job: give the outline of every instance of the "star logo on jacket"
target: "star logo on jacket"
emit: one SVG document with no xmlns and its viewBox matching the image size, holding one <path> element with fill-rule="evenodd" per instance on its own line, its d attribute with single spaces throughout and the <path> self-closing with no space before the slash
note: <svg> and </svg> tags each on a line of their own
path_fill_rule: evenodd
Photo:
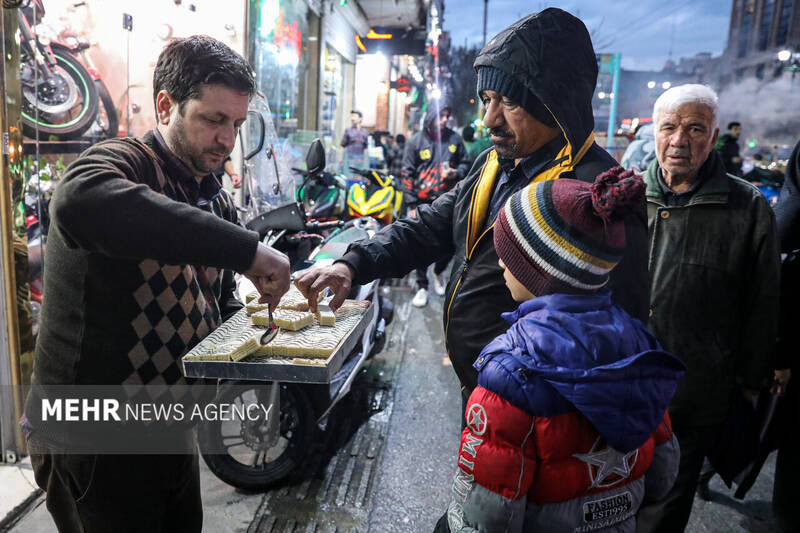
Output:
<svg viewBox="0 0 800 533">
<path fill-rule="evenodd" d="M 457 149 L 457 146 L 453 144 L 450 144 L 448 148 L 450 153 L 455 153 Z"/>
<path fill-rule="evenodd" d="M 590 451 L 586 454 L 573 454 L 574 457 L 586 463 L 589 473 L 590 483 L 589 490 L 597 488 L 609 488 L 619 484 L 629 478 L 638 458 L 638 448 L 628 453 L 624 454 L 605 444 L 604 449 L 599 449 L 603 437 L 597 437 Z"/>
<path fill-rule="evenodd" d="M 480 404 L 476 403 L 470 406 L 467 415 L 467 425 L 474 434 L 478 436 L 482 435 L 485 433 L 488 421 L 485 409 Z"/>
<path fill-rule="evenodd" d="M 429 160 L 432 156 L 432 154 L 430 149 L 424 149 L 419 152 L 420 159 L 425 160 Z"/>
</svg>

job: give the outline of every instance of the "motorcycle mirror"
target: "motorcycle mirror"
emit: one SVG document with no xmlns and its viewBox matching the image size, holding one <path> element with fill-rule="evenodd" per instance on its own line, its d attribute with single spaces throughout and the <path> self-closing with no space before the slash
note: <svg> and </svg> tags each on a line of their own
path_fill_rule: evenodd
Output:
<svg viewBox="0 0 800 533">
<path fill-rule="evenodd" d="M 309 175 L 315 175 L 321 172 L 326 167 L 326 159 L 324 147 L 320 139 L 313 139 L 306 156 L 306 165 Z"/>
<path fill-rule="evenodd" d="M 248 111 L 247 118 L 244 124 L 244 128 L 240 130 L 240 139 L 245 160 L 249 160 L 261 151 L 265 142 L 265 132 L 266 128 L 264 120 L 260 113 L 253 111 Z M 243 129 L 246 130 L 243 135 Z"/>
</svg>

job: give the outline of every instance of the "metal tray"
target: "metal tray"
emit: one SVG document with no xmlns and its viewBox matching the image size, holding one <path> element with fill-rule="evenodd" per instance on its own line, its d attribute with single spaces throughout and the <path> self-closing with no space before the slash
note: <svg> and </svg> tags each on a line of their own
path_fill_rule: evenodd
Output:
<svg viewBox="0 0 800 533">
<path fill-rule="evenodd" d="M 304 364 L 294 363 L 292 358 L 269 357 L 261 361 L 200 361 L 182 360 L 185 377 L 201 378 L 308 383 L 330 383 L 332 378 L 341 367 L 354 348 L 359 345 L 375 311 L 374 306 L 371 301 L 354 327 L 339 343 L 327 359 L 317 359 L 322 364 Z M 223 333 L 224 324 L 213 333 Z M 246 312 L 242 309 L 239 313 Z"/>
</svg>

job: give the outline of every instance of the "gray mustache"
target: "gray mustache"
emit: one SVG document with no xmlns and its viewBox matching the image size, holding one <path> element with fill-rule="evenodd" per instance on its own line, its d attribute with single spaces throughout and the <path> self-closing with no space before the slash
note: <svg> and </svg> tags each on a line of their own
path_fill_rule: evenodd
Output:
<svg viewBox="0 0 800 533">
<path fill-rule="evenodd" d="M 489 131 L 492 136 L 501 137 L 513 137 L 513 135 L 510 131 L 497 129 L 498 128 L 493 128 L 489 129 Z"/>
</svg>

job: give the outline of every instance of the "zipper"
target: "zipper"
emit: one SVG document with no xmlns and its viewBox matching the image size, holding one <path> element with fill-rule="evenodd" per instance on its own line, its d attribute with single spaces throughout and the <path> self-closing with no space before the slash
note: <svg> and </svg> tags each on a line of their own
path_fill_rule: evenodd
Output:
<svg viewBox="0 0 800 533">
<path fill-rule="evenodd" d="M 470 264 L 469 262 L 477 247 L 481 240 L 489 231 L 493 229 L 494 225 L 494 223 L 480 235 L 467 255 L 458 280 L 453 290 L 447 309 L 447 316 L 445 328 L 445 340 L 446 342 L 449 332 L 450 312 L 456 295 L 462 281 L 463 281 L 464 277 L 469 270 Z M 448 348 L 448 356 L 450 355 Z"/>
</svg>

